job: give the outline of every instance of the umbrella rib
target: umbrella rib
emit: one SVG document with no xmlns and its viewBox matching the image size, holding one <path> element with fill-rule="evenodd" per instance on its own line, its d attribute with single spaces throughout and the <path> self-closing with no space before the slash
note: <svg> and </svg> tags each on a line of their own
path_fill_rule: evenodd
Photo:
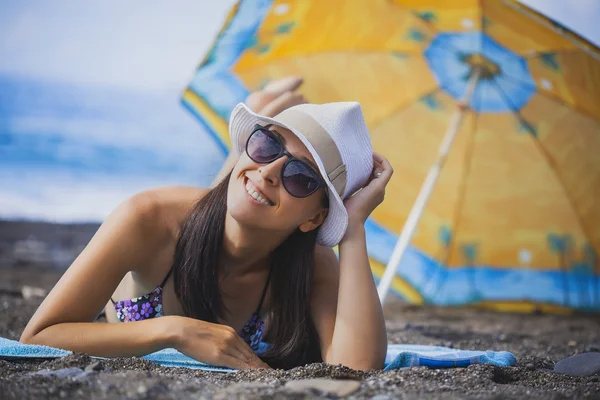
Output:
<svg viewBox="0 0 600 400">
<path fill-rule="evenodd" d="M 550 19 L 533 10 L 527 6 L 518 5 L 513 1 L 501 0 L 502 3 L 525 15 L 532 20 L 549 29 L 553 32 L 577 46 L 583 51 L 600 60 L 600 55 L 593 53 L 600 51 L 600 48 L 578 34 L 567 28 L 558 28 L 552 23 Z M 582 46 L 581 42 L 583 42 L 588 46 Z"/>
<path fill-rule="evenodd" d="M 575 215 L 575 217 L 580 228 L 584 234 L 587 240 L 591 243 L 591 237 L 587 231 L 582 219 L 578 213 L 576 212 L 577 208 L 567 189 L 565 184 L 558 173 L 558 169 L 552 158 L 548 153 L 536 135 L 530 135 L 536 144 L 536 146 L 545 159 L 547 164 L 552 170 L 561 188 Z M 511 107 L 512 113 L 513 115 L 519 122 L 526 121 L 518 109 Z M 497 87 L 497 89 L 507 102 L 512 105 L 502 89 L 496 82 L 492 81 Z"/>
<path fill-rule="evenodd" d="M 502 73 L 502 77 L 515 83 L 516 84 L 527 87 L 536 91 L 538 89 L 536 85 L 521 80 L 511 75 L 505 74 L 507 73 Z"/>
<path fill-rule="evenodd" d="M 415 104 L 415 99 L 407 101 L 405 104 L 393 109 L 387 116 L 381 117 L 378 121 L 374 121 L 369 127 L 371 131 L 378 127 L 383 121 L 389 118 L 393 115 L 396 115 L 405 111 Z M 439 86 L 436 86 L 434 89 L 427 92 L 419 97 L 419 99 L 430 96 L 443 89 Z"/>
<path fill-rule="evenodd" d="M 543 56 L 549 53 L 573 53 L 578 54 L 582 53 L 582 49 L 577 49 L 569 48 L 565 49 L 557 48 L 553 48 L 546 51 L 534 51 L 530 53 L 526 54 L 521 54 L 517 53 L 521 57 L 527 60 L 532 60 Z M 589 55 L 597 61 L 600 61 L 600 54 L 592 52 L 583 52 Z"/>
<path fill-rule="evenodd" d="M 511 75 L 503 74 L 503 77 L 513 82 L 527 87 L 535 90 L 537 94 L 554 101 L 558 103 L 563 106 L 568 107 L 589 118 L 596 120 L 596 117 L 590 114 L 586 111 L 579 108 L 580 107 L 570 105 L 566 103 L 558 97 L 552 96 L 547 93 L 548 92 L 538 90 L 537 85 L 532 85 L 524 81 L 521 81 Z"/>
<path fill-rule="evenodd" d="M 563 106 L 571 109 L 582 115 L 595 121 L 600 124 L 600 122 L 598 122 L 597 117 L 591 114 L 587 111 L 580 108 L 576 106 L 570 105 L 568 104 L 558 97 L 552 96 L 546 92 L 543 92 L 539 91 L 536 93 Z"/>
<path fill-rule="evenodd" d="M 501 95 L 505 102 L 505 103 L 509 105 L 509 109 L 514 112 L 518 112 L 518 108 L 514 105 L 510 99 L 505 93 L 499 84 L 493 79 L 492 79 L 488 81 L 491 82 L 496 88 L 496 89 Z"/>
</svg>

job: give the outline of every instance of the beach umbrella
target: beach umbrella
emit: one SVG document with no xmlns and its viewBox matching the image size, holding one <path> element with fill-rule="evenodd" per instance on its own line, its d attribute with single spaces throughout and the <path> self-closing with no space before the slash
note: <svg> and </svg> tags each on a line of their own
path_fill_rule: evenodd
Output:
<svg viewBox="0 0 600 400">
<path fill-rule="evenodd" d="M 414 304 L 471 305 L 503 310 L 568 312 L 577 309 L 600 311 L 600 87 L 600 50 L 550 19 L 512 0 L 459 0 L 442 2 L 430 0 L 281 0 L 243 0 L 232 9 L 223 28 L 183 95 L 183 104 L 198 117 L 225 153 L 229 147 L 227 120 L 234 105 L 273 79 L 293 74 L 305 77 L 302 93 L 314 103 L 355 100 L 361 102 L 375 150 L 388 158 L 396 171 L 387 188 L 386 199 L 366 222 L 368 249 L 381 300 L 390 292 Z"/>
</svg>

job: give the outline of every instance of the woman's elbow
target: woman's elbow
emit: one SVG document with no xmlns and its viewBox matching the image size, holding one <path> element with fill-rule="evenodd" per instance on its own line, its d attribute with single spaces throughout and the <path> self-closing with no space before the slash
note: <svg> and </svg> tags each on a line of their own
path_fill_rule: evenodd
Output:
<svg viewBox="0 0 600 400">
<path fill-rule="evenodd" d="M 24 331 L 22 333 L 20 339 L 19 337 L 19 342 L 23 344 L 44 344 L 37 341 L 38 337 L 38 334 L 43 330 L 40 330 L 36 331 L 32 329 L 27 329 L 30 327 L 26 327 Z"/>
<path fill-rule="evenodd" d="M 355 359 L 344 358 L 346 359 L 333 359 L 329 361 L 326 361 L 326 363 L 334 365 L 340 365 L 359 371 L 363 371 L 380 370 L 384 368 L 385 355 L 382 357 L 378 356 L 359 359 L 353 358 Z"/>
<path fill-rule="evenodd" d="M 29 334 L 27 334 L 24 332 L 19 339 L 19 342 L 23 344 L 34 344 L 32 340 L 34 336 Z"/>
</svg>

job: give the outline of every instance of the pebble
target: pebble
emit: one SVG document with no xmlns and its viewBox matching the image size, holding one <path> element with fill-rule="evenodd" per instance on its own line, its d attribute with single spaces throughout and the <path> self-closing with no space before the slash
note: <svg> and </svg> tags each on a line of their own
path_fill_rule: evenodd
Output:
<svg viewBox="0 0 600 400">
<path fill-rule="evenodd" d="M 525 367 L 526 369 L 531 370 L 535 370 L 535 365 L 532 363 L 528 363 Z"/>
<path fill-rule="evenodd" d="M 37 287 L 25 285 L 21 288 L 21 293 L 24 299 L 41 298 L 45 297 L 48 293 L 45 289 Z"/>
<path fill-rule="evenodd" d="M 139 387 L 138 385 L 137 392 L 138 394 L 142 394 L 142 395 L 147 393 L 148 392 L 148 388 L 144 385 L 142 383 Z"/>
<path fill-rule="evenodd" d="M 590 376 L 600 372 L 600 352 L 592 352 L 586 353 L 578 354 L 564 359 L 555 364 L 554 370 L 555 372 L 571 376 Z"/>
<path fill-rule="evenodd" d="M 573 347 L 577 345 L 577 342 L 572 340 L 568 342 L 568 346 Z"/>
<path fill-rule="evenodd" d="M 293 392 L 298 392 L 315 391 L 327 393 L 329 395 L 334 395 L 338 397 L 344 397 L 358 390 L 360 386 L 360 381 L 350 380 L 337 380 L 321 378 L 311 379 L 295 380 L 289 381 L 285 384 L 285 388 Z"/>
<path fill-rule="evenodd" d="M 69 368 L 64 368 L 56 370 L 42 370 L 35 372 L 30 373 L 30 375 L 36 375 L 40 376 L 53 377 L 63 379 L 70 378 L 76 381 L 80 381 L 88 379 L 96 374 L 98 372 L 91 370 L 83 370 L 79 368 L 75 367 Z"/>
<path fill-rule="evenodd" d="M 85 371 L 91 372 L 94 371 L 96 372 L 101 371 L 105 368 L 104 367 L 102 363 L 98 361 L 97 361 L 93 363 L 87 366 L 86 365 Z"/>
<path fill-rule="evenodd" d="M 64 368 L 56 370 L 42 370 L 32 373 L 34 375 L 48 376 L 62 378 L 72 377 L 76 377 L 83 373 L 82 369 L 74 367 L 70 368 Z"/>
</svg>

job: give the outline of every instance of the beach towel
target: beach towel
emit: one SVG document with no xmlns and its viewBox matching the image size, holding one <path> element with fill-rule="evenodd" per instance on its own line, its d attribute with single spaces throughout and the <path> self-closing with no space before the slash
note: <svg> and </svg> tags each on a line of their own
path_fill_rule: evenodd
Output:
<svg viewBox="0 0 600 400">
<path fill-rule="evenodd" d="M 390 370 L 409 367 L 424 366 L 431 368 L 442 368 L 465 367 L 474 364 L 489 363 L 501 366 L 514 366 L 518 360 L 512 353 L 504 351 L 478 351 L 462 350 L 436 346 L 399 344 L 389 344 L 383 370 Z M 0 337 L 0 359 L 11 360 L 33 358 L 58 358 L 71 354 L 70 351 L 39 345 L 29 345 Z M 174 367 L 181 367 L 222 372 L 233 372 L 237 370 L 213 366 L 200 362 L 189 357 L 172 348 L 168 348 L 147 355 L 142 358 L 156 363 L 163 366 Z M 256 353 L 260 354 L 265 351 L 271 345 L 263 342 Z M 93 357 L 101 359 L 103 357 Z"/>
</svg>

